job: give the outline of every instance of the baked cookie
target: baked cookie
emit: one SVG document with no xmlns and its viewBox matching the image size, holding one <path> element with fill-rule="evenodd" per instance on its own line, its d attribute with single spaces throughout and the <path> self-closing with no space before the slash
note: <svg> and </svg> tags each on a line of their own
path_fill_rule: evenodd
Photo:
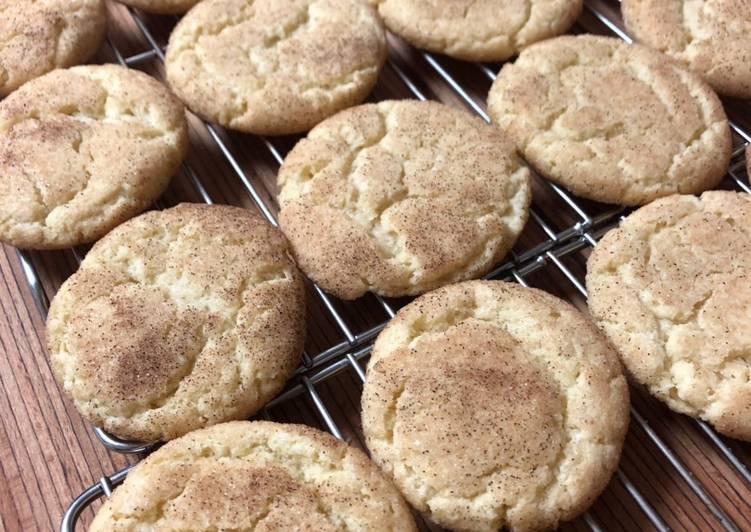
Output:
<svg viewBox="0 0 751 532">
<path fill-rule="evenodd" d="M 583 0 L 370 0 L 375 4 L 389 29 L 415 46 L 468 61 L 502 61 L 516 54 L 530 44 L 565 32 L 580 15 Z"/>
<path fill-rule="evenodd" d="M 65 70 L 55 70 L 24 85 L 0 103 L 0 240 L 22 248 L 64 248 L 95 240 L 120 223 L 145 209 L 160 196 L 183 160 L 188 144 L 187 129 L 183 105 L 162 84 L 145 74 L 117 66 L 80 66 Z"/>
<path fill-rule="evenodd" d="M 146 12 L 158 14 L 176 14 L 185 13 L 201 0 L 116 0 L 119 2 L 128 6 L 136 8 Z"/>
<path fill-rule="evenodd" d="M 291 243 L 296 260 L 304 272 L 329 292 L 343 299 L 355 299 L 369 290 L 385 296 L 415 295 L 447 283 L 483 276 L 512 248 L 526 221 L 531 195 L 528 170 L 500 131 L 469 114 L 438 103 L 403 100 L 364 105 L 341 112 L 317 126 L 288 155 L 278 174 L 281 226 Z"/>
<path fill-rule="evenodd" d="M 448 286 L 422 296 L 400 310 L 377 338 L 368 368 L 362 398 L 362 422 L 367 444 L 374 461 L 393 477 L 409 503 L 438 524 L 454 530 L 533 530 L 553 528 L 562 520 L 570 520 L 584 511 L 607 485 L 618 463 L 629 419 L 629 391 L 614 350 L 596 327 L 572 306 L 544 292 L 498 281 L 472 281 Z"/>
<path fill-rule="evenodd" d="M 386 479 L 362 452 L 320 431 L 300 425 L 236 421 L 195 431 L 165 445 L 136 466 L 96 515 L 89 531 L 119 532 L 137 529 L 180 530 L 254 530 L 261 531 L 304 530 L 325 532 L 342 530 L 411 532 L 417 530 L 408 508 L 393 485 Z"/>
<path fill-rule="evenodd" d="M 179 22 L 170 38 L 166 60 L 166 70 L 169 83 L 190 109 L 204 118 L 229 128 L 249 133 L 273 135 L 304 132 L 325 118 L 344 108 L 360 103 L 373 88 L 386 57 L 385 31 L 375 9 L 362 0 L 204 0 Z"/>
<path fill-rule="evenodd" d="M 164 211 L 153 211 L 121 224 L 93 247 L 77 271 L 62 285 L 51 305 L 47 323 L 48 349 L 55 375 L 85 418 L 121 438 L 142 441 L 169 440 L 199 427 L 250 416 L 278 392 L 299 363 L 305 334 L 304 282 L 288 255 L 287 242 L 279 231 L 248 210 L 227 206 L 183 204 Z"/>
<path fill-rule="evenodd" d="M 0 96 L 6 96 L 24 83 L 56 68 L 66 67 L 85 62 L 95 53 L 104 37 L 106 29 L 106 16 L 104 0 L 0 0 Z"/>
<path fill-rule="evenodd" d="M 656 396 L 676 411 L 706 420 L 721 433 L 751 442 L 751 385 L 749 379 L 751 360 L 751 332 L 748 326 L 751 316 L 751 195 L 725 191 L 705 192 L 701 197 L 675 195 L 652 203 L 629 215 L 619 228 L 609 232 L 596 247 L 588 262 L 587 286 L 589 291 L 589 306 L 594 319 L 614 344 L 628 370 Z"/>
<path fill-rule="evenodd" d="M 621 7 L 624 20 L 628 30 L 640 41 L 669 55 L 699 74 L 721 94 L 738 98 L 751 98 L 751 1 L 743 0 L 622 0 Z"/>
<path fill-rule="evenodd" d="M 487 103 L 492 120 L 510 135 L 527 161 L 543 175 L 582 197 L 607 203 L 639 205 L 676 192 L 693 193 L 712 188 L 722 179 L 729 165 L 731 153 L 731 133 L 721 102 L 710 88 L 696 75 L 675 64 L 662 54 L 638 45 L 629 45 L 617 39 L 588 35 L 559 37 L 532 46 L 521 53 L 515 63 L 504 65 L 490 91 Z"/>
</svg>

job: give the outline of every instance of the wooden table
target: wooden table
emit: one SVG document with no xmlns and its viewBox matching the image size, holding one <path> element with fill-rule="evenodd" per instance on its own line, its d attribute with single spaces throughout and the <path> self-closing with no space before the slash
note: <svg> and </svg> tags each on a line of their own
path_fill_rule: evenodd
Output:
<svg viewBox="0 0 751 532">
<path fill-rule="evenodd" d="M 31 294 L 16 249 L 2 245 L 0 265 L 0 528 L 11 530 L 56 530 L 67 506 L 83 490 L 105 476 L 137 461 L 139 457 L 107 451 L 62 393 L 51 372 L 44 350 L 44 315 Z M 667 525 L 675 529 L 722 530 L 721 522 L 689 482 L 696 482 L 717 509 L 743 529 L 751 530 L 751 488 L 694 421 L 671 412 L 635 388 L 632 403 L 643 420 L 632 420 L 619 474 L 589 513 L 593 520 L 607 530 L 636 530 L 653 528 L 652 523 L 629 490 L 636 490 Z M 261 138 L 216 132 L 236 158 L 234 167 L 203 123 L 191 118 L 192 150 L 186 162 L 213 201 L 255 207 L 237 172 L 244 173 L 273 211 L 277 160 Z M 392 38 L 392 56 L 373 95 L 375 99 L 415 97 L 420 94 L 463 108 L 467 103 L 429 59 Z M 343 436 L 361 446 L 358 411 L 360 384 L 354 371 L 346 370 L 314 387 Z M 527 282 L 567 298 L 583 308 L 585 302 L 565 273 L 582 280 L 586 250 L 561 258 L 562 271 L 546 253 L 540 253 L 541 268 L 523 277 Z M 318 297 L 309 291 L 309 335 L 306 352 L 312 355 L 342 341 L 343 333 Z M 76 269 L 76 254 L 70 251 L 32 253 L 28 255 L 46 294 L 52 296 L 65 278 Z M 110 40 L 126 58 L 151 49 L 126 8 L 110 3 Z M 557 232 L 582 220 L 553 190 L 539 182 L 535 186 L 535 207 L 546 224 Z M 384 309 L 370 296 L 355 303 L 334 303 L 352 333 L 363 332 L 385 321 Z M 477 67 L 439 58 L 439 63 L 482 108 L 490 80 Z M 307 423 L 326 428 L 309 393 L 269 411 L 274 419 Z M 166 204 L 202 200 L 188 171 L 181 171 L 162 200 Z M 540 225 L 531 221 L 515 251 L 521 253 L 551 240 Z M 160 43 L 164 44 L 175 19 L 144 16 L 144 22 Z M 161 63 L 152 52 L 133 65 L 161 78 Z M 751 463 L 748 445 L 722 439 L 743 464 Z M 617 22 L 617 7 L 605 0 L 594 0 L 588 3 Z M 586 11 L 579 24 L 589 31 L 608 32 Z M 105 43 L 95 60 L 116 61 L 113 49 Z M 273 146 L 283 154 L 297 139 L 274 139 Z M 606 212 L 609 208 L 580 201 L 590 215 Z M 731 105 L 734 117 L 747 118 L 748 106 Z M 563 527 L 588 531 L 590 524 L 580 519 Z M 693 477 L 685 478 L 673 462 L 684 464 Z M 85 526 L 94 513 L 88 509 L 81 518 Z M 397 309 L 404 301 L 390 301 Z M 657 442 L 663 443 L 669 454 L 663 452 Z M 529 262 L 518 266 L 529 271 Z M 415 84 L 411 89 L 402 76 Z"/>
</svg>

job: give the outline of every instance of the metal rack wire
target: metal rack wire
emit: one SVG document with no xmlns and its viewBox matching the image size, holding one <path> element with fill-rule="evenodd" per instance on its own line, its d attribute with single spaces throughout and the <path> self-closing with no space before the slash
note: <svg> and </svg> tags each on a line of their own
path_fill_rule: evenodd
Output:
<svg viewBox="0 0 751 532">
<path fill-rule="evenodd" d="M 541 185 L 557 199 L 556 208 L 566 211 L 575 222 L 561 227 L 548 221 L 543 208 L 537 204 L 532 206 L 530 222 L 547 237 L 542 243 L 510 255 L 508 260 L 489 274 L 487 278 L 513 280 L 527 286 L 527 276 L 548 267 L 562 276 L 580 296 L 587 297 L 580 277 L 564 264 L 564 260 L 593 246 L 602 235 L 621 220 L 625 210 L 614 208 L 593 214 L 578 200 L 560 187 L 537 177 Z M 343 434 L 316 387 L 342 372 L 350 370 L 358 382 L 364 382 L 365 376 L 361 363 L 370 353 L 370 343 L 394 314 L 393 304 L 376 296 L 383 315 L 381 322 L 361 332 L 354 332 L 345 316 L 327 294 L 314 284 L 313 291 L 341 335 L 341 341 L 313 355 L 306 353 L 293 381 L 282 394 L 268 405 L 269 409 L 305 398 L 312 404 L 326 429 L 339 439 Z M 632 405 L 632 419 L 658 451 L 683 479 L 689 488 L 726 530 L 737 530 L 736 526 L 670 447 L 649 424 L 643 415 Z M 204 123 L 208 135 L 241 183 L 242 187 L 263 216 L 273 225 L 277 225 L 272 206 L 266 203 L 257 179 L 246 171 L 215 125 Z M 475 100 L 444 60 L 426 52 L 418 52 L 417 56 L 468 108 L 486 121 L 490 121 L 482 105 Z M 113 487 L 123 481 L 130 467 L 100 480 L 82 493 L 69 507 L 63 519 L 61 531 L 72 531 L 81 512 L 97 498 L 110 495 Z M 134 23 L 150 47 L 145 51 L 125 57 L 112 42 L 108 43 L 117 61 L 124 66 L 133 67 L 152 60 L 164 61 L 164 52 L 138 11 L 129 10 Z M 615 477 L 653 526 L 660 531 L 670 530 L 664 520 L 623 471 L 619 470 Z M 751 473 L 743 462 L 714 430 L 704 422 L 694 421 L 700 430 L 746 482 L 751 486 Z M 742 178 L 743 144 L 751 142 L 751 133 L 732 123 L 738 144 L 729 173 L 729 181 L 735 188 L 751 193 L 751 186 Z M 18 251 L 19 258 L 31 292 L 41 311 L 46 313 L 49 301 L 28 252 Z M 392 57 L 387 64 L 414 98 L 424 100 L 429 97 L 421 90 L 410 65 L 405 66 Z M 112 450 L 125 453 L 147 453 L 154 445 L 126 442 L 95 429 L 101 442 Z M 585 3 L 588 12 L 613 34 L 629 42 L 630 38 L 617 23 L 589 3 Z M 207 188 L 193 169 L 186 163 L 182 169 L 199 198 L 206 203 L 214 202 Z M 283 151 L 273 140 L 262 138 L 262 142 L 272 159 L 279 165 L 283 159 Z M 478 73 L 491 81 L 495 78 L 495 71 L 487 65 L 477 64 Z M 583 520 L 591 530 L 602 530 L 595 517 L 587 512 Z M 80 251 L 72 250 L 73 258 L 79 263 L 82 256 Z"/>
</svg>

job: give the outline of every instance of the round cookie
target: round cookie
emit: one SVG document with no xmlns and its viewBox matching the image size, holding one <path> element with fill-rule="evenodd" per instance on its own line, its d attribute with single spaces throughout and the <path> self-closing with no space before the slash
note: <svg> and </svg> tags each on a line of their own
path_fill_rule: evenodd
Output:
<svg viewBox="0 0 751 532">
<path fill-rule="evenodd" d="M 702 76 L 721 94 L 737 98 L 751 98 L 751 3 L 746 0 L 622 0 L 621 7 L 623 18 L 628 30 L 640 41 L 671 56 Z"/>
<path fill-rule="evenodd" d="M 55 375 L 84 417 L 122 439 L 145 441 L 168 440 L 205 425 L 249 417 L 280 391 L 299 363 L 305 335 L 304 282 L 289 256 L 283 234 L 249 211 L 235 207 L 183 204 L 167 210 L 149 212 L 120 225 L 94 246 L 77 271 L 62 286 L 51 304 L 47 324 L 48 350 Z"/>
<path fill-rule="evenodd" d="M 128 6 L 139 9 L 146 12 L 158 14 L 176 14 L 185 13 L 194 6 L 201 0 L 116 0 L 119 2 Z"/>
<path fill-rule="evenodd" d="M 617 466 L 629 420 L 629 391 L 614 350 L 594 325 L 572 306 L 544 292 L 498 281 L 472 281 L 445 287 L 425 295 L 400 310 L 378 337 L 369 364 L 362 397 L 362 423 L 368 447 L 375 462 L 391 475 L 409 503 L 439 525 L 456 530 L 547 530 L 582 513 L 607 485 Z"/>
<path fill-rule="evenodd" d="M 138 529 L 183 530 L 304 530 L 330 532 L 341 530 L 411 532 L 417 530 L 408 508 L 394 487 L 362 452 L 320 431 L 301 425 L 236 421 L 195 431 L 165 445 L 136 466 L 96 515 L 89 531 L 117 532 Z"/>
<path fill-rule="evenodd" d="M 565 32 L 580 15 L 583 0 L 374 0 L 370 1 L 375 4 L 389 29 L 417 47 L 469 61 L 500 61 L 508 59 L 530 44 Z"/>
<path fill-rule="evenodd" d="M 204 118 L 229 128 L 249 133 L 274 135 L 304 132 L 325 118 L 344 108 L 360 103 L 373 88 L 386 57 L 385 31 L 375 9 L 362 0 L 204 0 L 187 14 L 175 28 L 170 38 L 166 59 L 166 70 L 169 83 L 190 109 Z"/>
<path fill-rule="evenodd" d="M 587 287 L 589 291 L 589 306 L 594 319 L 615 345 L 624 363 L 633 376 L 673 410 L 706 420 L 721 433 L 751 442 L 751 388 L 749 368 L 751 364 L 751 332 L 748 327 L 751 311 L 751 195 L 725 191 L 705 192 L 701 197 L 675 195 L 652 203 L 630 214 L 619 228 L 608 232 L 596 247 L 588 262 Z"/>
<path fill-rule="evenodd" d="M 369 291 L 388 296 L 414 295 L 448 283 L 483 276 L 512 248 L 526 221 L 531 197 L 529 171 L 500 131 L 469 114 L 438 103 L 403 100 L 369 104 L 346 110 L 320 124 L 289 153 L 279 172 L 280 225 L 290 241 L 299 267 L 325 290 L 343 299 L 354 299 Z"/>
<path fill-rule="evenodd" d="M 544 176 L 582 197 L 606 203 L 639 205 L 676 192 L 693 193 L 712 188 L 722 179 L 729 165 L 731 153 L 731 136 L 728 122 L 720 101 L 708 85 L 696 75 L 675 64 L 661 53 L 638 45 L 629 45 L 613 38 L 583 35 L 558 37 L 532 46 L 521 53 L 515 63 L 504 65 L 490 91 L 487 104 L 493 121 L 513 137 L 524 158 Z"/>
<path fill-rule="evenodd" d="M 55 70 L 24 85 L 0 103 L 0 240 L 22 248 L 64 248 L 96 240 L 118 224 L 142 211 L 161 195 L 184 158 L 188 145 L 187 128 L 183 106 L 163 85 L 146 74 L 112 65 L 75 67 L 65 70 Z"/>
<path fill-rule="evenodd" d="M 104 0 L 5 0 L 0 3 L 0 96 L 6 96 L 24 83 L 57 68 L 66 67 L 85 62 L 95 53 L 105 35 L 106 27 L 106 16 Z"/>
</svg>

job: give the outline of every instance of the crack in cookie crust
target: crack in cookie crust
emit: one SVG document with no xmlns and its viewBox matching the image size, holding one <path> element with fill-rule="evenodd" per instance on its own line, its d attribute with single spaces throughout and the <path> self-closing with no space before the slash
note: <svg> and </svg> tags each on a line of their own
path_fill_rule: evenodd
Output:
<svg viewBox="0 0 751 532">
<path fill-rule="evenodd" d="M 100 511 L 92 524 L 91 531 L 107 531 L 118 532 L 143 528 L 221 530 L 293 530 L 414 532 L 416 527 L 407 507 L 394 487 L 360 451 L 324 433 L 307 427 L 256 421 L 227 423 L 194 432 L 167 444 L 138 465 Z"/>
<path fill-rule="evenodd" d="M 746 0 L 623 0 L 621 7 L 626 26 L 640 41 L 665 53 L 683 63 L 702 76 L 721 94 L 737 98 L 751 98 L 751 15 L 751 4 Z"/>
<path fill-rule="evenodd" d="M 587 279 L 590 308 L 594 318 L 614 343 L 630 372 L 655 395 L 677 411 L 704 419 L 729 436 L 751 440 L 751 338 L 747 325 L 751 310 L 751 291 L 748 273 L 751 267 L 751 198 L 739 192 L 705 192 L 700 199 L 692 196 L 674 196 L 660 200 L 631 214 L 619 228 L 608 233 L 598 245 L 589 260 Z"/>
<path fill-rule="evenodd" d="M 81 412 L 96 424 L 124 438 L 145 441 L 167 440 L 204 425 L 251 415 L 279 390 L 299 362 L 304 336 L 304 300 L 302 279 L 288 256 L 285 237 L 252 214 L 237 208 L 185 204 L 165 211 L 148 213 L 119 226 L 93 247 L 77 271 L 61 288 L 54 300 L 48 317 L 48 345 L 54 372 Z"/>
<path fill-rule="evenodd" d="M 350 300 L 371 290 L 384 295 L 417 294 L 446 283 L 484 275 L 513 245 L 525 223 L 531 195 L 528 170 L 499 131 L 466 114 L 435 102 L 392 101 L 360 106 L 341 113 L 319 125 L 291 151 L 279 172 L 280 224 L 289 238 L 300 266 L 326 290 Z"/>
<path fill-rule="evenodd" d="M 360 0 L 205 0 L 181 20 L 171 36 L 166 59 L 167 76 L 172 87 L 191 109 L 206 118 L 231 128 L 258 134 L 286 134 L 306 131 L 331 114 L 362 101 L 374 85 L 386 56 L 385 33 L 375 10 Z"/>
<path fill-rule="evenodd" d="M 732 145 L 729 125 L 720 101 L 710 88 L 695 75 L 666 59 L 661 54 L 640 46 L 630 46 L 616 39 L 586 35 L 559 37 L 526 49 L 514 63 L 505 65 L 492 86 L 488 99 L 489 112 L 495 122 L 511 135 L 525 158 L 546 177 L 586 198 L 609 203 L 639 205 L 668 194 L 700 192 L 718 184 L 729 166 Z M 613 105 L 613 93 L 618 93 L 618 105 Z"/>
<path fill-rule="evenodd" d="M 543 292 L 499 282 L 471 281 L 439 289 L 423 296 L 401 310 L 378 337 L 369 364 L 362 400 L 364 433 L 373 457 L 394 479 L 410 502 L 440 525 L 455 529 L 490 530 L 551 528 L 583 511 L 607 484 L 617 464 L 628 421 L 628 390 L 615 353 L 595 327 L 572 307 Z"/>
<path fill-rule="evenodd" d="M 104 36 L 106 28 L 105 6 L 103 0 L 5 0 L 0 5 L 0 96 L 6 96 L 26 82 L 56 68 L 67 67 L 84 62 L 95 53 Z"/>
<path fill-rule="evenodd" d="M 27 84 L 0 103 L 0 239 L 20 247 L 45 248 L 61 248 L 95 240 L 119 223 L 143 210 L 160 195 L 183 159 L 188 144 L 184 108 L 165 87 L 145 74 L 114 66 L 84 66 L 51 72 Z"/>
<path fill-rule="evenodd" d="M 533 43 L 565 32 L 577 18 L 582 8 L 582 0 L 376 0 L 370 0 L 376 5 L 390 30 L 418 47 L 468 61 L 502 61 L 516 54 L 525 47 Z"/>
</svg>

